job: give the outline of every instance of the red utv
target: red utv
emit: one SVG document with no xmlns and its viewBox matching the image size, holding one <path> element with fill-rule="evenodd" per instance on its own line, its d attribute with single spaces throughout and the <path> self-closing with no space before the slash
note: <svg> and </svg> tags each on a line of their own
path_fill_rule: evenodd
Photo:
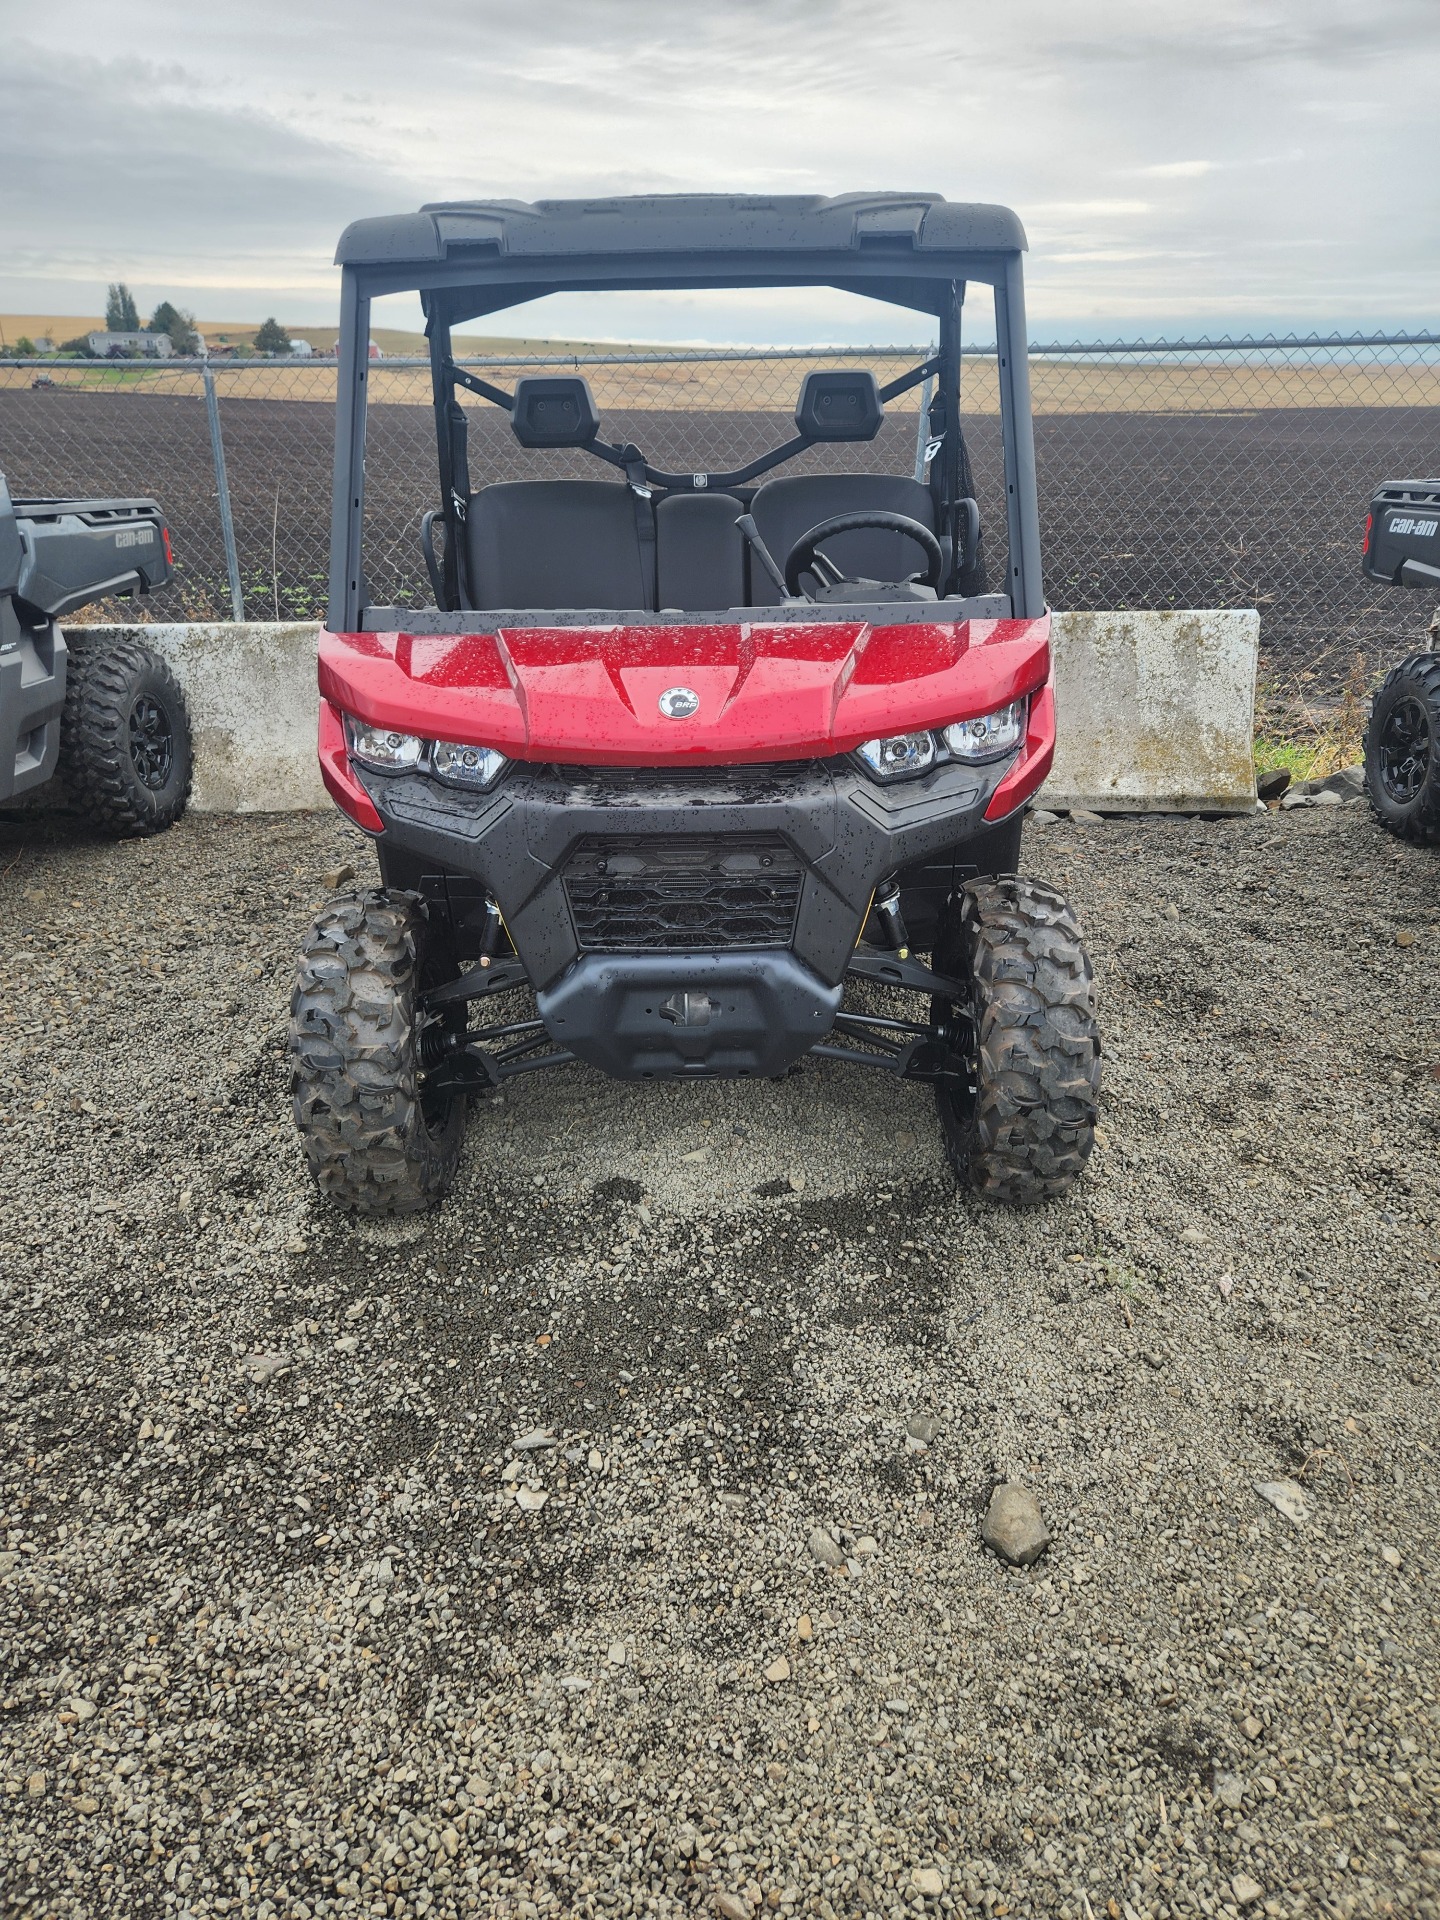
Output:
<svg viewBox="0 0 1440 1920">
<path fill-rule="evenodd" d="M 1023 810 L 1051 766 L 1055 725 L 1029 403 L 1019 221 L 1005 208 L 949 204 L 935 195 L 869 194 L 828 199 L 685 196 L 542 203 L 453 203 L 354 224 L 345 232 L 330 612 L 320 644 L 320 765 L 336 803 L 376 841 L 383 888 L 334 900 L 318 918 L 299 960 L 290 1039 L 296 1121 L 321 1190 L 363 1212 L 417 1210 L 441 1197 L 458 1162 L 468 1098 L 523 1074 L 581 1061 L 619 1078 L 777 1077 L 808 1055 L 932 1083 L 951 1161 L 961 1183 L 995 1199 L 1025 1204 L 1058 1197 L 1081 1172 L 1092 1146 L 1100 1065 L 1092 971 L 1073 912 L 1051 886 L 1018 877 Z M 924 314 L 938 329 L 938 350 L 884 386 L 864 370 L 806 372 L 784 443 L 729 470 L 670 471 L 606 434 L 585 379 L 545 374 L 500 389 L 454 359 L 452 328 L 558 290 L 837 287 Z M 441 501 L 420 527 L 433 605 L 373 605 L 365 565 L 367 342 L 373 296 L 419 289 L 430 347 Z M 972 284 L 993 290 L 1004 470 L 1004 578 L 990 591 L 960 405 L 962 302 Z M 918 387 L 930 398 L 915 472 L 780 471 L 812 450 L 875 441 L 888 404 Z M 472 474 L 469 422 L 477 399 L 504 411 L 516 442 L 558 466 L 594 460 L 594 476 L 482 481 Z"/>
</svg>

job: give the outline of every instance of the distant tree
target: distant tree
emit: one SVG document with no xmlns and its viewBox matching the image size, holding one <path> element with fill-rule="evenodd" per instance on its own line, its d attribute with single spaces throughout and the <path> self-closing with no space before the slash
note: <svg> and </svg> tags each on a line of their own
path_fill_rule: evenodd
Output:
<svg viewBox="0 0 1440 1920">
<path fill-rule="evenodd" d="M 263 353 L 284 354 L 291 350 L 291 339 L 286 329 L 272 316 L 265 320 L 257 331 L 254 340 L 256 350 Z"/>
<path fill-rule="evenodd" d="M 168 301 L 161 301 L 152 315 L 146 330 L 155 334 L 164 333 L 169 337 L 176 354 L 193 356 L 199 349 L 199 336 L 196 328 L 194 315 L 178 308 Z"/>
<path fill-rule="evenodd" d="M 105 318 L 106 330 L 114 332 L 139 331 L 140 323 L 138 308 L 131 292 L 125 283 L 112 283 L 108 288 Z"/>
<path fill-rule="evenodd" d="M 36 352 L 35 343 L 28 335 L 21 335 L 16 342 L 15 347 L 16 354 L 22 357 L 34 356 Z"/>
<path fill-rule="evenodd" d="M 90 358 L 95 357 L 89 343 L 88 335 L 81 335 L 61 343 L 59 350 L 60 354 Z"/>
</svg>

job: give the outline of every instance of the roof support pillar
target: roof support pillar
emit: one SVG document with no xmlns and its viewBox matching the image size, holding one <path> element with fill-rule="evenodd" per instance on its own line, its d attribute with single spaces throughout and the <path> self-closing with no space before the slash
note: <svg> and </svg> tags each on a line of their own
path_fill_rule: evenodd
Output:
<svg viewBox="0 0 1440 1920">
<path fill-rule="evenodd" d="M 995 286 L 996 333 L 1001 419 L 1004 451 L 1009 558 L 1006 586 L 1016 618 L 1037 618 L 1045 612 L 1041 560 L 1036 468 L 1030 405 L 1027 333 L 1021 260 L 1018 255 L 1006 259 L 1004 279 Z"/>
<path fill-rule="evenodd" d="M 361 541 L 364 501 L 364 449 L 369 360 L 370 300 L 353 269 L 342 274 L 340 331 L 338 345 L 336 428 L 332 497 L 332 518 L 328 625 L 333 632 L 358 630 L 361 599 Z"/>
</svg>

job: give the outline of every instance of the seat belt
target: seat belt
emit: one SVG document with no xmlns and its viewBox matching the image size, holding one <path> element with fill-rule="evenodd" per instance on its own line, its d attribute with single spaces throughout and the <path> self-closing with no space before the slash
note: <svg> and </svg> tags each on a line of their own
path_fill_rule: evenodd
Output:
<svg viewBox="0 0 1440 1920">
<path fill-rule="evenodd" d="M 656 519 L 652 489 L 647 480 L 644 457 L 633 444 L 627 444 L 620 452 L 634 508 L 636 531 L 639 544 L 645 610 L 656 610 L 658 606 L 658 564 Z"/>
</svg>

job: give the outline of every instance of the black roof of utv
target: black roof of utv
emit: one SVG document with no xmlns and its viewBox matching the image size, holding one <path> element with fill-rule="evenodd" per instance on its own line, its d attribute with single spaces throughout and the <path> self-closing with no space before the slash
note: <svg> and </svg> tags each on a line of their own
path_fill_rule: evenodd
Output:
<svg viewBox="0 0 1440 1920">
<path fill-rule="evenodd" d="M 879 192 L 824 196 L 682 194 L 526 202 L 506 200 L 437 202 L 412 213 L 364 219 L 347 226 L 337 246 L 336 264 L 361 272 L 371 290 L 468 286 L 470 297 L 445 301 L 451 320 L 497 309 L 544 287 L 826 284 L 845 286 L 927 312 L 940 311 L 943 285 L 969 279 L 995 282 L 1027 243 L 1015 213 L 997 205 L 952 203 L 933 193 Z"/>
<path fill-rule="evenodd" d="M 1023 250 L 1026 237 L 1015 213 L 997 205 L 950 203 L 934 193 L 852 193 L 835 197 L 684 194 L 525 202 L 510 200 L 431 202 L 415 213 L 364 219 L 347 226 L 337 246 L 336 264 L 436 261 L 457 252 L 560 256 L 597 252 L 703 253 L 718 250 L 767 254 L 882 246 L 932 254 Z"/>
</svg>

